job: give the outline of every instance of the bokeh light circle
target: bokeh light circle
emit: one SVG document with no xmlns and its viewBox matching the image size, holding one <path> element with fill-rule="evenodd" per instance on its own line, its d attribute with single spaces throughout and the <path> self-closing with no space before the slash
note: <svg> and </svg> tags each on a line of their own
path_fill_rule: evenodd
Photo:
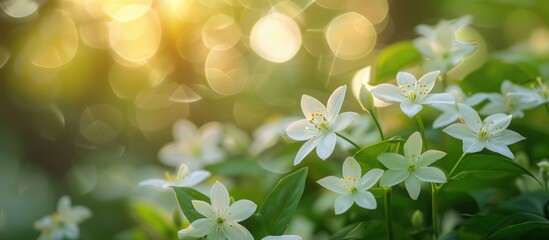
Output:
<svg viewBox="0 0 549 240">
<path fill-rule="evenodd" d="M 331 21 L 326 29 L 326 38 L 329 46 L 332 51 L 337 57 L 348 60 L 352 60 L 362 58 L 371 52 L 375 46 L 377 34 L 373 25 L 367 18 L 355 12 L 348 12 L 338 16 Z"/>
<path fill-rule="evenodd" d="M 245 89 L 247 83 L 248 73 L 248 67 L 246 62 L 240 52 L 234 49 L 224 50 L 226 51 L 216 50 L 212 50 L 206 59 L 205 72 L 208 83 L 212 90 L 219 94 L 226 95 L 233 95 L 239 93 Z"/>
<path fill-rule="evenodd" d="M 233 18 L 227 15 L 223 14 L 218 14 L 210 18 L 203 24 L 201 33 L 202 39 L 207 47 L 211 49 L 222 50 L 226 50 L 236 45 L 240 39 L 242 34 L 240 28 Z"/>
<path fill-rule="evenodd" d="M 302 38 L 300 29 L 296 22 L 291 18 L 283 14 L 277 13 L 271 13 L 257 21 L 252 30 L 250 36 L 250 46 L 259 56 L 271 62 L 280 63 L 288 61 L 296 55 L 300 48 L 302 43 Z"/>
</svg>

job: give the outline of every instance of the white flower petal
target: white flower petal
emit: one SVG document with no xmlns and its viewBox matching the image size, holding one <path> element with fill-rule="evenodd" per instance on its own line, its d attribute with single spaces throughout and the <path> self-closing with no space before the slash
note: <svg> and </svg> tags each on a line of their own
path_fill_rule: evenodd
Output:
<svg viewBox="0 0 549 240">
<path fill-rule="evenodd" d="M 423 106 L 421 104 L 406 102 L 402 102 L 400 105 L 400 107 L 404 114 L 411 118 L 412 117 L 413 117 L 422 110 Z"/>
<path fill-rule="evenodd" d="M 399 170 L 406 169 L 409 165 L 404 156 L 401 155 L 396 153 L 383 153 L 378 156 L 378 160 L 386 167 L 391 170 Z"/>
<path fill-rule="evenodd" d="M 223 231 L 218 231 L 216 230 L 211 232 L 207 235 L 206 240 L 226 240 L 226 238 Z M 188 240 L 186 239 L 180 239 L 183 240 Z M 196 239 L 191 239 L 194 240 Z"/>
<path fill-rule="evenodd" d="M 476 138 L 477 136 L 467 125 L 460 123 L 455 123 L 443 129 L 443 133 L 444 132 L 453 137 L 462 140 L 472 138 Z"/>
<path fill-rule="evenodd" d="M 408 192 L 410 197 L 414 200 L 417 200 L 421 190 L 421 186 L 419 181 L 415 175 L 411 174 L 405 181 L 405 186 Z"/>
<path fill-rule="evenodd" d="M 444 172 L 437 168 L 433 167 L 418 167 L 414 172 L 415 176 L 420 180 L 426 182 L 444 183 L 447 181 Z"/>
<path fill-rule="evenodd" d="M 62 229 L 64 232 L 65 237 L 71 239 L 77 239 L 79 236 L 79 229 L 77 225 L 73 223 L 65 223 L 65 225 Z"/>
<path fill-rule="evenodd" d="M 206 146 L 206 150 L 213 147 L 217 147 L 223 137 L 223 127 L 220 123 L 216 122 L 209 122 L 201 127 L 198 131 L 199 138 L 201 144 L 202 142 L 202 146 Z"/>
<path fill-rule="evenodd" d="M 465 104 L 470 106 L 474 106 L 480 103 L 486 99 L 487 97 L 487 95 L 483 93 L 478 93 L 470 96 L 465 100 Z"/>
<path fill-rule="evenodd" d="M 342 195 L 337 198 L 334 206 L 336 216 L 345 212 L 353 205 L 354 201 L 353 197 L 354 196 L 346 194 L 348 195 Z"/>
<path fill-rule="evenodd" d="M 333 131 L 338 132 L 348 127 L 349 126 L 361 116 L 357 113 L 353 112 L 345 112 L 340 114 L 339 114 L 332 123 L 330 127 Z"/>
<path fill-rule="evenodd" d="M 343 188 L 343 184 L 342 179 L 332 176 L 327 176 L 329 177 L 325 177 L 317 181 L 318 184 L 331 191 L 341 194 L 346 194 L 348 193 L 348 189 Z"/>
<path fill-rule="evenodd" d="M 304 115 L 306 119 L 307 119 L 311 118 L 312 114 L 321 113 L 325 113 L 326 109 L 326 108 L 321 102 L 314 98 L 308 95 L 304 94 L 301 99 L 301 107 Z"/>
<path fill-rule="evenodd" d="M 509 125 L 512 119 L 512 117 L 513 116 L 500 113 L 496 113 L 485 118 L 484 122 L 489 123 L 487 131 L 492 134 L 496 134 L 506 129 Z"/>
<path fill-rule="evenodd" d="M 479 111 L 480 114 L 484 115 L 488 115 L 498 113 L 507 113 L 508 111 L 505 101 L 504 97 L 502 95 L 495 93 L 491 94 L 487 94 L 487 98 L 488 98 L 490 102 L 489 102 L 482 107 Z"/>
<path fill-rule="evenodd" d="M 426 105 L 435 104 L 454 104 L 455 102 L 454 96 L 449 93 L 432 93 L 434 94 L 429 94 L 424 97 L 422 101 L 423 104 L 428 104 Z"/>
<path fill-rule="evenodd" d="M 70 213 L 68 217 L 69 218 L 71 222 L 78 223 L 79 223 L 86 219 L 91 217 L 92 216 L 92 212 L 87 207 L 81 206 L 73 206 L 70 211 Z"/>
<path fill-rule="evenodd" d="M 155 187 L 163 189 L 169 189 L 169 187 L 171 183 L 165 180 L 161 179 L 150 179 L 142 181 L 139 184 L 139 186 L 148 186 Z"/>
<path fill-rule="evenodd" d="M 210 195 L 211 205 L 212 206 L 214 210 L 228 209 L 229 207 L 229 203 L 230 199 L 229 198 L 229 194 L 226 188 L 222 183 L 218 182 L 216 182 L 212 187 L 210 191 Z"/>
<path fill-rule="evenodd" d="M 435 119 L 433 123 L 433 128 L 438 128 L 449 125 L 459 119 L 459 115 L 460 116 L 458 111 L 447 111 L 445 112 L 444 112 Z M 452 106 L 447 106 L 450 108 L 452 108 Z"/>
<path fill-rule="evenodd" d="M 207 218 L 214 218 L 216 211 L 217 210 L 213 209 L 211 205 L 204 201 L 196 200 L 192 200 L 191 202 L 194 208 L 198 213 Z"/>
<path fill-rule="evenodd" d="M 181 119 L 176 122 L 173 126 L 172 132 L 173 136 L 176 141 L 186 141 L 190 139 L 194 138 L 195 134 L 196 134 L 197 128 L 193 123 L 187 120 L 183 119 Z"/>
<path fill-rule="evenodd" d="M 440 159 L 446 155 L 446 153 L 441 151 L 435 150 L 429 150 L 421 154 L 417 162 L 417 166 L 420 167 L 425 167 Z"/>
<path fill-rule="evenodd" d="M 384 171 L 381 169 L 374 168 L 369 171 L 361 178 L 360 179 L 357 185 L 357 188 L 364 191 L 369 189 L 375 185 L 383 175 Z"/>
<path fill-rule="evenodd" d="M 237 223 L 228 223 L 224 224 L 224 233 L 228 240 L 253 240 L 253 236 L 251 234 L 246 228 L 241 225 Z"/>
<path fill-rule="evenodd" d="M 346 178 L 356 178 L 358 179 L 362 175 L 361 170 L 361 168 L 358 162 L 352 157 L 348 157 L 344 162 L 342 167 L 343 177 Z"/>
<path fill-rule="evenodd" d="M 386 187 L 393 186 L 407 179 L 410 174 L 411 173 L 406 170 L 389 170 L 385 171 L 382 177 L 381 177 L 379 185 L 383 187 Z"/>
<path fill-rule="evenodd" d="M 261 239 L 262 240 L 302 240 L 302 238 L 300 236 L 296 235 L 283 235 L 279 236 L 267 236 Z"/>
<path fill-rule="evenodd" d="M 520 141 L 524 140 L 526 138 L 511 130 L 506 129 L 497 134 L 492 138 L 489 140 L 495 143 L 507 145 L 513 144 Z"/>
<path fill-rule="evenodd" d="M 192 187 L 202 182 L 211 176 L 211 173 L 207 171 L 203 170 L 192 171 L 187 177 L 185 177 L 183 182 L 179 185 L 178 186 Z"/>
<path fill-rule="evenodd" d="M 514 155 L 513 154 L 507 146 L 503 144 L 500 144 L 489 141 L 487 141 L 486 144 L 486 148 L 494 152 L 499 153 L 511 159 L 514 159 Z"/>
<path fill-rule="evenodd" d="M 313 124 L 311 124 L 309 120 L 305 119 L 301 119 L 289 125 L 286 129 L 286 134 L 291 138 L 298 141 L 302 141 L 310 139 L 311 137 L 320 135 L 320 131 L 315 128 Z"/>
<path fill-rule="evenodd" d="M 58 201 L 57 210 L 59 212 L 70 211 L 71 205 L 71 201 L 70 197 L 65 195 L 66 196 L 62 196 Z"/>
<path fill-rule="evenodd" d="M 475 131 L 478 131 L 482 126 L 482 122 L 477 112 L 472 108 L 464 104 L 458 103 L 458 108 L 465 123 L 468 127 Z"/>
<path fill-rule="evenodd" d="M 316 150 L 316 152 L 319 157 L 324 160 L 328 158 L 333 152 L 336 144 L 337 137 L 335 133 L 333 132 L 327 132 L 322 136 L 318 138 L 318 144 Z"/>
<path fill-rule="evenodd" d="M 234 218 L 235 223 L 236 222 L 240 222 L 250 217 L 255 212 L 257 208 L 256 204 L 249 200 L 243 199 L 244 200 L 239 200 L 233 203 L 229 208 L 229 212 L 231 213 L 231 217 Z"/>
<path fill-rule="evenodd" d="M 375 198 L 372 193 L 371 193 L 367 191 L 358 191 L 354 196 L 354 201 L 361 207 L 367 209 L 376 209 L 377 205 L 376 199 Z"/>
<path fill-rule="evenodd" d="M 202 237 L 207 235 L 211 232 L 214 232 L 216 227 L 217 223 L 215 220 L 206 218 L 202 218 L 192 222 L 187 228 L 179 231 L 178 234 L 179 238 L 193 237 L 197 238 Z"/>
<path fill-rule="evenodd" d="M 441 71 L 437 71 L 439 70 L 435 71 L 429 72 L 422 76 L 418 81 L 419 84 L 425 84 L 428 91 L 429 92 L 431 91 L 435 83 L 438 76 L 440 75 Z M 428 95 L 426 96 L 431 96 L 429 95 Z"/>
<path fill-rule="evenodd" d="M 404 153 L 406 157 L 411 157 L 411 159 L 415 159 L 421 155 L 422 147 L 423 145 L 420 133 L 416 131 L 408 138 L 404 145 Z"/>
<path fill-rule="evenodd" d="M 485 146 L 485 144 L 477 139 L 471 138 L 466 138 L 468 139 L 463 139 L 463 152 L 469 153 L 473 153 L 481 151 Z"/>
<path fill-rule="evenodd" d="M 317 146 L 317 143 L 316 138 L 312 138 L 305 142 L 299 150 L 294 160 L 294 166 L 298 164 Z"/>
<path fill-rule="evenodd" d="M 399 91 L 398 87 L 395 86 L 390 84 L 387 84 L 383 83 L 385 84 L 380 84 L 371 89 L 371 93 L 377 98 L 386 102 L 393 103 L 406 101 L 407 99 L 401 95 L 400 91 Z"/>
<path fill-rule="evenodd" d="M 413 85 L 416 81 L 416 80 L 415 76 L 407 72 L 398 72 L 396 77 L 398 85 L 400 86 L 409 85 L 407 84 Z"/>
<path fill-rule="evenodd" d="M 347 88 L 346 85 L 344 85 L 339 87 L 332 93 L 327 102 L 327 108 L 326 112 L 328 121 L 330 122 L 334 120 L 339 113 L 343 103 L 345 97 L 345 93 Z"/>
</svg>

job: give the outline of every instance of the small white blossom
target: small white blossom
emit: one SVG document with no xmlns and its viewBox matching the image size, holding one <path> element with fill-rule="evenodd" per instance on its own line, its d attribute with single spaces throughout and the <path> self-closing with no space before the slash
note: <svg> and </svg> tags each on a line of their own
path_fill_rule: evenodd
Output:
<svg viewBox="0 0 549 240">
<path fill-rule="evenodd" d="M 445 73 L 455 66 L 462 62 L 464 58 L 472 54 L 477 48 L 474 43 L 456 40 L 456 32 L 470 23 L 470 18 L 466 16 L 458 19 L 449 21 L 445 20 L 440 21 L 437 25 L 433 27 L 425 25 L 420 25 L 416 27 L 416 31 L 423 36 L 419 37 L 413 41 L 417 50 L 423 55 L 426 60 L 425 64 L 425 68 L 429 70 L 440 70 Z"/>
<path fill-rule="evenodd" d="M 253 136 L 254 139 L 251 145 L 249 150 L 252 156 L 256 156 L 269 148 L 273 146 L 278 142 L 281 137 L 286 136 L 286 128 L 292 123 L 300 119 L 296 117 L 288 117 L 277 120 L 269 122 L 261 126 L 254 131 Z"/>
<path fill-rule="evenodd" d="M 437 168 L 428 166 L 446 155 L 446 153 L 435 150 L 428 150 L 422 153 L 422 140 L 419 132 L 416 132 L 410 136 L 404 145 L 404 156 L 396 153 L 383 153 L 378 156 L 378 160 L 388 169 L 383 175 L 380 180 L 380 186 L 392 186 L 402 182 L 404 182 L 409 195 L 414 200 L 418 199 L 421 189 L 420 181 L 436 183 L 444 183 L 447 181 L 444 172 Z"/>
<path fill-rule="evenodd" d="M 456 104 L 434 104 L 431 106 L 443 112 L 435 119 L 433 123 L 433 128 L 438 128 L 449 125 L 459 119 L 460 115 L 459 110 Z M 485 100 L 486 97 L 485 94 L 475 94 L 468 97 L 458 85 L 451 85 L 446 88 L 445 92 L 452 94 L 456 103 L 461 103 L 465 104 L 469 106 L 474 106 Z"/>
<path fill-rule="evenodd" d="M 178 232 L 179 238 L 184 239 L 191 237 L 199 238 L 207 235 L 207 239 L 219 239 L 240 240 L 253 240 L 253 237 L 249 231 L 238 223 L 248 218 L 255 212 L 257 205 L 249 200 L 238 200 L 229 206 L 230 202 L 229 193 L 223 184 L 216 182 L 212 187 L 210 191 L 210 205 L 206 202 L 193 199 L 192 204 L 196 211 L 205 217 L 194 221 L 185 229 Z"/>
<path fill-rule="evenodd" d="M 512 159 L 514 158 L 514 156 L 507 146 L 522 140 L 526 138 L 515 132 L 507 129 L 513 116 L 501 113 L 497 113 L 489 116 L 482 120 L 474 109 L 464 104 L 458 104 L 458 108 L 465 123 L 456 123 L 446 127 L 443 131 L 453 137 L 463 141 L 463 152 L 470 153 L 478 152 L 486 148 L 490 150 L 501 154 Z"/>
<path fill-rule="evenodd" d="M 441 71 L 434 71 L 423 75 L 418 81 L 412 74 L 404 72 L 399 72 L 397 75 L 397 82 L 398 86 L 384 83 L 376 86 L 371 91 L 374 96 L 386 102 L 393 103 L 400 103 L 400 109 L 409 117 L 413 117 L 423 109 L 422 103 L 428 105 L 435 104 L 454 104 L 454 97 L 448 93 L 439 93 L 429 94 L 434 86 L 436 80 Z"/>
<path fill-rule="evenodd" d="M 42 232 L 38 239 L 41 240 L 61 240 L 65 238 L 72 239 L 78 239 L 80 234 L 78 224 L 91 216 L 91 211 L 87 208 L 83 206 L 71 206 L 71 199 L 67 196 L 62 196 L 59 200 L 56 212 L 37 221 L 34 224 L 35 229 L 42 231 Z"/>
<path fill-rule="evenodd" d="M 522 118 L 524 115 L 524 110 L 531 109 L 539 105 L 542 101 L 539 95 L 534 90 L 517 85 L 506 79 L 501 86 L 501 94 L 497 93 L 490 93 L 486 94 L 486 97 L 490 102 L 483 106 L 479 111 L 480 114 L 487 115 L 498 113 L 505 113 L 510 114 L 514 117 Z"/>
<path fill-rule="evenodd" d="M 178 187 L 192 187 L 198 184 L 206 179 L 211 175 L 210 172 L 203 170 L 198 170 L 190 172 L 188 167 L 184 164 L 181 164 L 178 169 L 177 174 L 178 175 L 174 175 L 168 172 L 165 173 L 165 179 L 151 179 L 145 180 L 139 183 L 139 186 L 148 186 L 157 187 L 163 189 L 168 189 L 173 186 Z"/>
<path fill-rule="evenodd" d="M 286 130 L 287 135 L 294 140 L 303 141 L 308 140 L 299 150 L 294 160 L 294 165 L 299 164 L 316 146 L 316 152 L 321 159 L 325 160 L 331 155 L 335 147 L 337 138 L 336 133 L 344 129 L 354 122 L 359 115 L 353 112 L 346 112 L 339 114 L 341 108 L 345 97 L 346 86 L 341 86 L 334 91 L 328 100 L 327 107 L 316 99 L 307 95 L 303 95 L 301 101 L 301 106 L 305 119 L 299 120 L 289 125 Z"/>
<path fill-rule="evenodd" d="M 200 169 L 207 165 L 209 165 L 220 162 L 224 158 L 225 153 L 220 146 L 222 139 L 222 126 L 218 123 L 213 122 L 203 125 L 199 130 L 192 122 L 185 120 L 180 120 L 173 126 L 173 134 L 175 141 L 164 146 L 160 151 L 160 160 L 165 164 L 171 166 L 176 167 L 183 163 L 187 165 L 191 170 Z"/>
<path fill-rule="evenodd" d="M 343 171 L 343 178 L 338 178 L 334 176 L 329 176 L 317 181 L 320 185 L 336 193 L 341 194 L 336 200 L 334 208 L 335 210 L 335 214 L 340 214 L 346 211 L 355 203 L 361 207 L 367 209 L 374 209 L 377 207 L 377 203 L 372 193 L 367 190 L 374 186 L 383 174 L 383 170 L 379 169 L 373 169 L 369 171 L 363 176 L 361 178 L 361 168 L 358 162 L 354 158 L 350 157 L 344 161 L 342 169 Z"/>
</svg>

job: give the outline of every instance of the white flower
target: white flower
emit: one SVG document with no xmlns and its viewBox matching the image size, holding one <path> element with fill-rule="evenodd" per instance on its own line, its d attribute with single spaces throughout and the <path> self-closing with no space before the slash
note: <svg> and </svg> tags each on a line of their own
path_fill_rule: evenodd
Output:
<svg viewBox="0 0 549 240">
<path fill-rule="evenodd" d="M 300 118 L 294 117 L 288 117 L 273 121 L 269 122 L 261 126 L 254 131 L 253 135 L 254 139 L 251 145 L 249 150 L 252 156 L 256 156 L 267 149 L 275 145 L 279 140 L 282 136 L 286 136 L 286 127 Z"/>
<path fill-rule="evenodd" d="M 367 209 L 374 209 L 378 206 L 372 193 L 368 191 L 372 186 L 374 186 L 383 174 L 383 170 L 379 169 L 373 169 L 369 171 L 363 176 L 361 178 L 361 168 L 358 162 L 353 157 L 348 157 L 344 162 L 342 167 L 343 173 L 343 178 L 339 178 L 332 176 L 326 177 L 317 181 L 320 185 L 328 189 L 341 195 L 335 200 L 335 214 L 340 214 L 346 211 L 355 203 L 361 207 Z"/>
<path fill-rule="evenodd" d="M 441 70 L 442 72 L 446 72 L 461 62 L 466 57 L 472 54 L 476 49 L 476 45 L 473 43 L 460 41 L 456 39 L 456 31 L 469 24 L 470 22 L 470 18 L 466 16 L 452 21 L 441 20 L 436 26 L 432 27 L 425 25 L 420 25 L 415 29 L 419 34 L 424 35 L 414 40 L 414 44 L 417 50 L 423 55 L 426 60 L 425 64 L 425 68 L 431 70 Z"/>
<path fill-rule="evenodd" d="M 267 236 L 261 239 L 264 240 L 302 240 L 302 238 L 300 236 L 296 235 L 283 235 L 279 236 Z"/>
<path fill-rule="evenodd" d="M 386 102 L 395 103 L 401 103 L 400 108 L 408 117 L 412 117 L 421 111 L 423 107 L 422 104 L 454 104 L 454 99 L 452 95 L 448 93 L 441 93 L 429 94 L 433 87 L 437 78 L 441 71 L 434 71 L 423 75 L 418 81 L 411 73 L 401 72 L 397 73 L 397 81 L 398 87 L 390 84 L 381 84 L 374 87 L 371 91 L 374 96 Z"/>
<path fill-rule="evenodd" d="M 176 167 L 183 163 L 187 165 L 191 170 L 200 169 L 205 166 L 219 162 L 224 158 L 225 153 L 220 147 L 222 136 L 222 126 L 218 123 L 213 122 L 203 125 L 199 130 L 192 122 L 185 120 L 180 120 L 173 126 L 173 134 L 175 141 L 164 146 L 160 151 L 160 160 L 165 164 L 171 166 Z"/>
<path fill-rule="evenodd" d="M 449 125 L 459 119 L 460 115 L 459 111 L 456 104 L 434 104 L 431 106 L 443 112 L 443 113 L 436 118 L 433 123 L 433 128 L 438 128 Z M 480 103 L 486 98 L 485 94 L 475 94 L 471 96 L 467 97 L 461 88 L 457 85 L 451 85 L 446 88 L 445 92 L 452 94 L 454 98 L 456 103 L 461 103 L 465 104 L 469 106 L 474 106 Z"/>
<path fill-rule="evenodd" d="M 188 167 L 184 164 L 181 164 L 178 169 L 177 174 L 178 175 L 174 175 L 168 172 L 165 173 L 165 179 L 151 179 L 145 180 L 139 183 L 139 186 L 151 186 L 160 188 L 164 189 L 168 189 L 173 186 L 178 187 L 192 187 L 205 180 L 211 175 L 210 172 L 203 170 L 198 170 L 190 172 Z"/>
<path fill-rule="evenodd" d="M 286 130 L 287 135 L 292 139 L 300 141 L 308 140 L 299 150 L 294 160 L 294 165 L 300 163 L 316 146 L 316 151 L 319 157 L 324 160 L 328 158 L 332 153 L 336 144 L 336 132 L 343 130 L 351 124 L 359 115 L 353 112 L 346 112 L 339 114 L 345 96 L 346 86 L 341 86 L 334 91 L 328 100 L 327 107 L 316 99 L 307 95 L 303 95 L 301 101 L 301 106 L 305 119 L 299 120 L 289 125 Z"/>
<path fill-rule="evenodd" d="M 404 156 L 396 153 L 383 153 L 378 156 L 378 160 L 388 169 L 383 175 L 380 180 L 380 186 L 392 186 L 404 181 L 407 190 L 409 195 L 413 200 L 417 199 L 420 193 L 421 189 L 420 181 L 438 183 L 443 183 L 447 182 L 445 174 L 440 169 L 433 167 L 429 167 L 429 165 L 445 156 L 446 153 L 435 150 L 428 150 L 422 153 L 422 140 L 419 132 L 414 132 L 404 144 Z"/>
<path fill-rule="evenodd" d="M 485 148 L 494 152 L 496 152 L 513 159 L 514 156 L 507 146 L 522 140 L 526 138 L 515 132 L 506 129 L 511 122 L 512 116 L 500 113 L 494 114 L 487 117 L 483 120 L 481 120 L 477 112 L 469 106 L 462 104 L 457 105 L 465 123 L 456 123 L 446 127 L 443 131 L 453 137 L 463 141 L 463 152 L 470 153 L 478 152 Z"/>
<path fill-rule="evenodd" d="M 486 94 L 486 98 L 491 101 L 480 109 L 479 113 L 483 115 L 488 115 L 498 113 L 506 113 L 510 114 L 514 117 L 522 118 L 524 115 L 524 111 L 535 107 L 542 103 L 540 96 L 534 90 L 514 84 L 508 80 L 505 80 L 501 86 L 501 94 L 495 93 Z"/>
<path fill-rule="evenodd" d="M 79 231 L 78 224 L 91 216 L 91 211 L 87 208 L 83 206 L 77 206 L 71 207 L 71 199 L 67 196 L 62 196 L 59 200 L 56 212 L 37 221 L 34 224 L 35 229 L 42 231 L 42 233 L 38 239 L 43 240 L 52 240 L 56 239 L 60 240 L 66 238 L 71 239 L 75 239 L 79 238 Z"/>
<path fill-rule="evenodd" d="M 549 83 L 548 85 L 545 81 L 544 83 L 540 77 L 539 76 L 536 80 L 538 84 L 538 86 L 533 90 L 538 94 L 539 98 L 539 105 L 549 103 Z"/>
<path fill-rule="evenodd" d="M 192 204 L 196 211 L 205 217 L 194 221 L 185 229 L 178 232 L 180 239 L 191 237 L 199 238 L 207 235 L 207 239 L 216 239 L 243 240 L 253 240 L 253 237 L 247 229 L 238 223 L 250 217 L 255 211 L 258 205 L 248 200 L 238 200 L 229 206 L 230 200 L 228 192 L 223 184 L 216 182 L 212 187 L 210 193 L 210 199 L 211 205 L 206 202 L 193 199 Z"/>
</svg>

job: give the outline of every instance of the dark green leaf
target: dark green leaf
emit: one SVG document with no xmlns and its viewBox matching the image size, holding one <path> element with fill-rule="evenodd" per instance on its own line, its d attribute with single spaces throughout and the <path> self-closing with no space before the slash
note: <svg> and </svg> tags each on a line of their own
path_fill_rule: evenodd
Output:
<svg viewBox="0 0 549 240">
<path fill-rule="evenodd" d="M 268 235 L 267 232 L 266 228 L 265 221 L 261 214 L 257 213 L 256 213 L 249 218 L 242 222 L 241 223 L 242 225 L 248 229 L 255 239 L 260 239 Z"/>
<path fill-rule="evenodd" d="M 518 213 L 509 216 L 504 219 L 493 227 L 486 235 L 486 239 L 500 239 L 506 237 L 515 236 L 523 234 L 528 232 L 534 229 L 542 227 L 549 229 L 549 221 L 542 217 L 536 215 L 524 213 Z"/>
<path fill-rule="evenodd" d="M 368 225 L 368 223 L 362 222 L 358 223 L 357 223 L 349 225 L 344 227 L 338 231 L 333 235 L 330 238 L 330 240 L 334 240 L 353 239 L 363 239 L 364 237 L 365 231 Z"/>
<path fill-rule="evenodd" d="M 269 235 L 282 235 L 286 229 L 302 196 L 305 186 L 305 181 L 307 176 L 308 170 L 306 167 L 288 175 L 279 181 L 279 182 L 272 191 L 268 194 L 259 211 L 265 221 L 268 236 Z"/>
<path fill-rule="evenodd" d="M 387 152 L 398 152 L 399 147 L 400 143 L 404 139 L 396 138 L 391 139 L 387 140 L 376 143 L 363 148 L 356 153 L 354 157 L 360 165 L 362 169 L 363 173 L 371 169 L 376 168 L 382 168 L 383 166 L 378 160 L 377 158 L 379 154 Z"/>
<path fill-rule="evenodd" d="M 177 201 L 184 214 L 191 223 L 196 220 L 204 217 L 195 210 L 192 204 L 192 200 L 199 200 L 204 201 L 210 203 L 210 199 L 203 194 L 191 188 L 185 187 L 172 187 L 175 193 Z"/>
<path fill-rule="evenodd" d="M 509 80 L 517 84 L 521 84 L 529 81 L 539 76 L 539 71 L 535 70 L 535 67 L 525 62 L 512 62 L 508 59 L 496 58 L 492 58 L 486 62 L 483 66 L 465 77 L 463 81 L 465 90 L 476 92 L 500 92 L 500 85 L 505 80 Z"/>
<path fill-rule="evenodd" d="M 484 175 L 495 174 L 505 172 L 503 173 L 522 174 L 527 175 L 537 180 L 532 173 L 522 167 L 515 162 L 507 158 L 498 156 L 490 155 L 482 155 L 476 154 L 465 158 L 457 167 L 455 173 L 448 178 L 455 180 L 454 177 L 464 174 L 471 175 L 473 174 L 478 175 Z"/>
<path fill-rule="evenodd" d="M 376 65 L 376 76 L 372 82 L 376 84 L 385 82 L 391 79 L 391 77 L 396 77 L 397 72 L 401 70 L 405 67 L 410 66 L 417 63 L 421 60 L 421 55 L 416 49 L 411 41 L 401 41 L 393 44 L 385 48 L 380 54 L 377 60 Z"/>
</svg>

